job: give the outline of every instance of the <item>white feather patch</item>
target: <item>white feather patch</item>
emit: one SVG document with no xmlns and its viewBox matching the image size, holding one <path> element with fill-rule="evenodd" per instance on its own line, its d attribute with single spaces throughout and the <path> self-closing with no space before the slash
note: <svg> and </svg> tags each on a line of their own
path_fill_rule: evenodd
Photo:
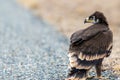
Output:
<svg viewBox="0 0 120 80">
<path fill-rule="evenodd" d="M 69 52 L 68 55 L 68 57 L 73 57 L 71 56 L 75 55 L 75 52 Z"/>
<path fill-rule="evenodd" d="M 93 66 L 85 66 L 79 65 L 75 68 L 80 69 L 89 69 Z"/>
<path fill-rule="evenodd" d="M 90 60 L 90 56 L 86 56 L 86 60 Z"/>
<path fill-rule="evenodd" d="M 69 61 L 72 62 L 73 62 L 77 61 L 77 57 L 73 56 L 75 57 L 69 57 Z"/>
<path fill-rule="evenodd" d="M 78 54 L 79 59 L 84 60 L 85 59 L 85 55 L 82 55 L 84 54 L 80 52 L 79 56 Z"/>
<path fill-rule="evenodd" d="M 79 64 L 76 62 L 70 62 L 70 66 L 73 67 L 75 67 Z"/>
<path fill-rule="evenodd" d="M 100 59 L 105 57 L 107 55 L 105 54 L 98 54 L 94 55 L 93 56 L 91 55 L 92 56 L 88 55 L 90 56 L 86 55 L 85 59 L 88 61 Z"/>
<path fill-rule="evenodd" d="M 113 43 L 110 43 L 109 47 L 106 49 L 109 50 L 113 45 Z"/>
</svg>

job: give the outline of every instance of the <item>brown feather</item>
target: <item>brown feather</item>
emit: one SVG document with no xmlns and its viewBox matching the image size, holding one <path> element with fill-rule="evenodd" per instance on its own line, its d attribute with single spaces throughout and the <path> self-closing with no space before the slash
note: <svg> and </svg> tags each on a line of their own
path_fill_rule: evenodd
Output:
<svg viewBox="0 0 120 80">
<path fill-rule="evenodd" d="M 96 12 L 95 13 L 91 15 L 93 16 L 93 15 L 98 18 L 99 18 L 100 22 L 93 25 L 83 30 L 75 31 L 77 32 L 73 33 L 70 39 L 70 44 L 68 56 L 69 57 L 70 65 L 71 68 L 79 69 L 79 71 L 77 71 L 81 73 L 75 73 L 73 70 L 74 79 L 76 75 L 79 75 L 79 78 L 86 78 L 86 74 L 89 69 L 93 66 L 94 66 L 100 62 L 102 62 L 102 61 L 104 57 L 108 57 L 110 54 L 112 49 L 113 37 L 112 31 L 110 30 L 106 19 L 104 15 L 102 14 L 104 13 Z M 83 76 L 80 76 L 81 75 Z"/>
</svg>

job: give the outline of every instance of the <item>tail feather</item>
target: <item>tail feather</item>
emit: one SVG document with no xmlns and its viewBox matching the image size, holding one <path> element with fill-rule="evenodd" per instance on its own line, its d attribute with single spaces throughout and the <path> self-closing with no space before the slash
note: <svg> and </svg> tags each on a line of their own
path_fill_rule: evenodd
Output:
<svg viewBox="0 0 120 80">
<path fill-rule="evenodd" d="M 65 80 L 77 80 L 75 79 L 80 80 L 86 80 L 87 74 L 87 70 L 83 69 L 79 69 L 73 68 L 69 71 L 71 72 L 68 74 L 68 78 Z"/>
<path fill-rule="evenodd" d="M 74 52 L 70 52 L 68 55 L 70 63 L 70 66 L 69 66 L 71 69 L 69 75 L 68 73 L 68 78 L 65 80 L 86 80 L 87 76 L 87 73 L 89 70 L 90 69 L 99 62 L 100 62 L 101 59 L 89 60 L 84 59 L 80 59 L 77 55 L 78 54 Z M 84 57 L 83 54 L 82 57 Z"/>
</svg>

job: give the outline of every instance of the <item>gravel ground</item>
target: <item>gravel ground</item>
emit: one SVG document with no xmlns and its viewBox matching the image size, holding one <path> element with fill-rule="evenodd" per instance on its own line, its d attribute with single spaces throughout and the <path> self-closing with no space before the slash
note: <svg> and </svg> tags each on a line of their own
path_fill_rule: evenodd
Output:
<svg viewBox="0 0 120 80">
<path fill-rule="evenodd" d="M 66 75 L 65 76 L 67 69 L 67 65 L 66 65 L 68 60 L 66 55 L 67 51 L 68 42 L 67 38 L 62 35 L 59 33 L 49 25 L 47 24 L 43 21 L 35 17 L 31 14 L 30 15 L 30 11 L 27 11 L 17 4 L 15 0 L 0 0 L 0 80 L 62 80 Z"/>
<path fill-rule="evenodd" d="M 68 42 L 68 38 L 59 33 L 50 25 L 49 25 L 42 20 L 39 19 L 31 14 L 31 12 L 26 10 L 17 4 L 15 0 L 0 0 L 0 65 L 0 80 L 62 80 L 66 77 L 67 71 L 68 58 L 67 57 Z M 104 76 L 109 79 L 104 79 L 107 80 L 120 80 L 120 76 L 116 75 L 115 74 L 113 70 L 107 70 L 103 72 L 103 76 Z M 95 76 L 94 69 L 93 69 L 90 74 Z"/>
</svg>

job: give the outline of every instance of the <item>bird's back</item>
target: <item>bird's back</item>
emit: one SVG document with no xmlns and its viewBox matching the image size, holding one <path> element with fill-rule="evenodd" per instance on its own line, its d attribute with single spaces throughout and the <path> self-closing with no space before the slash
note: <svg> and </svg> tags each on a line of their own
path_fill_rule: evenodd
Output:
<svg viewBox="0 0 120 80">
<path fill-rule="evenodd" d="M 88 61 L 101 59 L 107 56 L 111 50 L 113 39 L 113 35 L 110 29 L 108 28 L 105 27 L 107 26 L 101 26 L 97 25 L 93 26 L 92 24 L 92 28 L 87 28 L 83 30 L 75 32 L 71 37 L 71 44 L 69 50 L 70 53 L 69 54 L 75 53 L 75 54 L 79 60 L 84 60 Z M 95 32 L 90 32 L 93 31 Z"/>
</svg>

